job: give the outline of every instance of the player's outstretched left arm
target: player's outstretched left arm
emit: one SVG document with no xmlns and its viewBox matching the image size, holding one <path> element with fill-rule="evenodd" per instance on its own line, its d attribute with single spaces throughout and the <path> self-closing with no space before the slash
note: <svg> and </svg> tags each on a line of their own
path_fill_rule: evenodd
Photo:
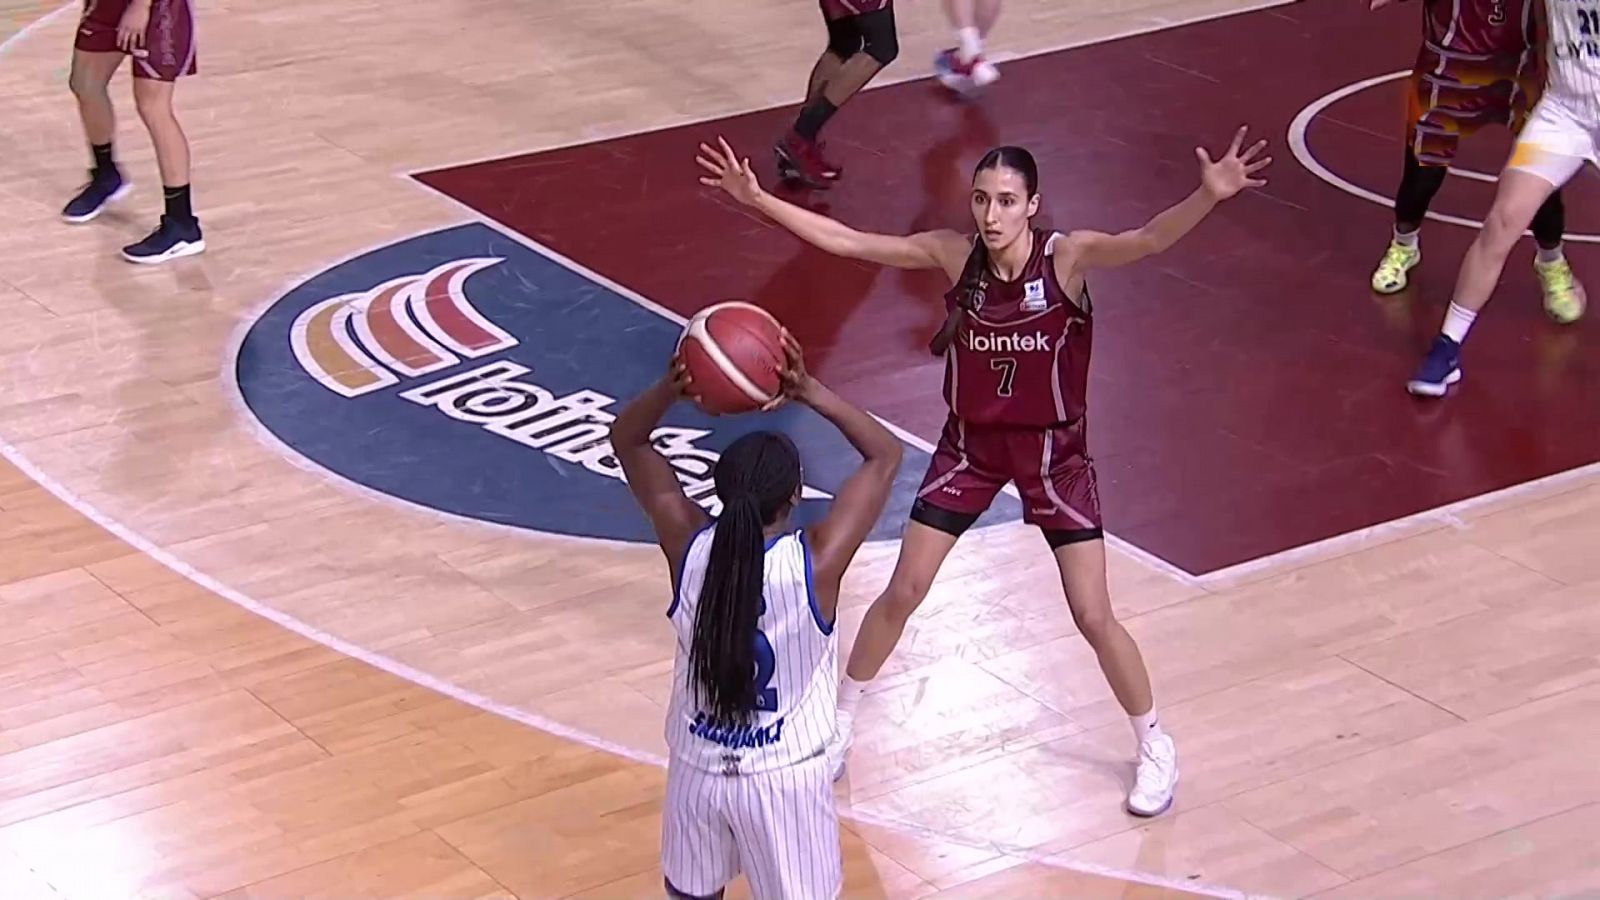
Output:
<svg viewBox="0 0 1600 900">
<path fill-rule="evenodd" d="M 1235 134 L 1226 154 L 1214 162 L 1203 146 L 1195 149 L 1201 171 L 1201 183 L 1192 194 L 1176 205 L 1164 211 L 1139 228 L 1114 234 L 1091 231 L 1074 231 L 1066 236 L 1066 253 L 1057 253 L 1058 272 L 1069 268 L 1078 272 L 1090 269 L 1122 266 L 1165 251 L 1194 229 L 1218 204 L 1236 195 L 1246 188 L 1265 186 L 1265 179 L 1254 177 L 1271 163 L 1271 156 L 1260 156 L 1268 143 L 1264 138 L 1243 150 L 1249 128 L 1241 127 Z"/>
<path fill-rule="evenodd" d="M 671 565 L 677 565 L 694 534 L 709 522 L 708 514 L 687 497 L 673 467 L 653 446 L 651 434 L 669 408 L 691 389 L 688 374 L 680 359 L 674 355 L 668 373 L 630 403 L 618 414 L 610 429 L 611 448 L 622 467 L 627 483 L 637 502 L 651 522 L 660 545 Z"/>
</svg>

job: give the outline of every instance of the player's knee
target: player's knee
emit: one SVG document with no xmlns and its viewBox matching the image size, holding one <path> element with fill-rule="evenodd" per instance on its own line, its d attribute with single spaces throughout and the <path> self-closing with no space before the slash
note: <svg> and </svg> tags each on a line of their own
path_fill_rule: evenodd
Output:
<svg viewBox="0 0 1600 900">
<path fill-rule="evenodd" d="M 1116 628 L 1120 627 L 1108 604 L 1097 604 L 1083 609 L 1073 607 L 1071 611 L 1074 623 L 1078 631 L 1093 648 L 1099 649 L 1110 639 Z"/>
<path fill-rule="evenodd" d="M 931 588 L 931 579 L 901 576 L 892 578 L 889 585 L 872 607 L 893 622 L 903 625 L 916 610 Z"/>
<path fill-rule="evenodd" d="M 898 37 L 892 10 L 880 10 L 860 16 L 860 30 L 862 37 L 862 51 L 880 65 L 886 67 L 896 59 L 899 53 Z"/>
<path fill-rule="evenodd" d="M 109 97 L 108 83 L 95 78 L 85 71 L 76 67 L 68 74 L 68 89 L 79 99 L 100 99 Z"/>
<path fill-rule="evenodd" d="M 1530 223 L 1530 218 L 1513 209 L 1510 204 L 1496 203 L 1485 220 L 1482 231 L 1482 238 L 1492 249 L 1509 251 Z"/>
<path fill-rule="evenodd" d="M 139 78 L 135 82 L 133 94 L 136 108 L 141 118 L 148 122 L 153 118 L 164 119 L 173 117 L 172 102 L 172 83 Z"/>
</svg>

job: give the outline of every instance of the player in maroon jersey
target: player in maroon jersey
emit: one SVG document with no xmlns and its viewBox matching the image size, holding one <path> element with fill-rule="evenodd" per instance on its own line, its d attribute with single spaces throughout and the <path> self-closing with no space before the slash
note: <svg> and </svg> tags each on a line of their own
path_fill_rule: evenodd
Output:
<svg viewBox="0 0 1600 900">
<path fill-rule="evenodd" d="M 946 358 L 945 395 L 952 410 L 914 505 L 891 582 L 869 609 L 851 653 L 840 695 L 839 728 L 830 751 L 841 768 L 865 682 L 876 676 L 957 540 L 1008 482 L 1017 483 L 1026 521 L 1040 528 L 1053 552 L 1074 622 L 1094 651 L 1113 691 L 1131 719 L 1139 744 L 1137 775 L 1126 806 L 1137 815 L 1155 815 L 1169 808 L 1178 775 L 1175 747 L 1158 725 L 1147 671 L 1135 642 L 1112 614 L 1095 475 L 1085 436 L 1085 407 L 1093 315 L 1085 276 L 1092 269 L 1122 266 L 1164 251 L 1200 223 L 1216 204 L 1264 181 L 1254 178 L 1271 160 L 1260 156 L 1265 140 L 1242 150 L 1247 133 L 1242 127 L 1220 161 L 1198 148 L 1202 183 L 1189 197 L 1136 229 L 1114 234 L 1085 230 L 1053 235 L 1031 226 L 1039 204 L 1036 164 L 1027 151 L 1013 146 L 993 149 L 977 165 L 969 195 L 977 236 L 945 230 L 898 236 L 864 233 L 764 192 L 748 163 L 719 139 L 720 149 L 701 144 L 702 184 L 716 186 L 829 253 L 907 269 L 943 269 L 953 286 L 946 295 L 947 319 L 930 348 Z"/>
<path fill-rule="evenodd" d="M 1392 239 L 1372 277 L 1372 289 L 1385 295 L 1406 289 L 1409 271 L 1421 262 L 1419 231 L 1434 196 L 1442 186 L 1462 138 L 1495 123 L 1520 131 L 1541 94 L 1542 70 L 1534 13 L 1538 0 L 1422 0 L 1423 40 L 1413 69 L 1408 100 L 1407 139 L 1402 180 L 1395 199 L 1395 223 Z M 1541 283 L 1546 311 L 1557 322 L 1570 322 L 1582 315 L 1583 292 L 1563 254 L 1564 208 L 1559 191 L 1546 200 L 1531 224 L 1538 248 L 1534 267 Z M 1395 0 L 1369 0 L 1373 11 L 1391 5 Z"/>
<path fill-rule="evenodd" d="M 81 224 L 96 218 L 109 204 L 125 195 L 130 187 L 115 163 L 112 146 L 116 121 L 107 86 L 125 58 L 132 58 L 134 104 L 151 137 L 164 187 L 164 213 L 156 230 L 141 241 L 123 248 L 123 257 L 136 263 L 157 263 L 202 252 L 205 247 L 198 219 L 193 215 L 190 194 L 190 148 L 172 107 L 176 79 L 196 72 L 193 0 L 88 0 L 77 31 L 70 79 L 94 162 L 89 182 L 62 210 L 64 220 Z"/>
<path fill-rule="evenodd" d="M 791 130 L 774 147 L 780 176 L 818 188 L 828 187 L 842 176 L 842 167 L 825 158 L 818 136 L 825 123 L 847 102 L 898 56 L 899 48 L 892 0 L 819 0 L 829 40 L 810 74 L 805 102 Z"/>
</svg>

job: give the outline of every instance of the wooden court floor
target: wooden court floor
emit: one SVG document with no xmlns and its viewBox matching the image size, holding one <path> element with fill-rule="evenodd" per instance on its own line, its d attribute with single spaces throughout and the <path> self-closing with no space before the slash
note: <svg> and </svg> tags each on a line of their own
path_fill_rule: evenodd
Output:
<svg viewBox="0 0 1600 900">
<path fill-rule="evenodd" d="M 290 285 L 362 250 L 463 221 L 462 212 L 408 183 L 404 173 L 792 102 L 815 47 L 812 5 L 779 1 L 530 5 L 488 0 L 402 5 L 334 0 L 234 1 L 202 7 L 201 77 L 184 84 L 180 105 L 196 151 L 196 201 L 214 248 L 203 258 L 148 272 L 114 258 L 154 217 L 153 163 L 120 80 L 121 155 L 141 188 L 122 210 L 82 229 L 55 218 L 86 164 L 64 76 L 74 17 L 34 3 L 0 0 L 0 198 L 0 318 L 0 712 L 0 897 L 656 897 L 660 733 L 671 640 L 660 620 L 664 567 L 651 549 L 513 534 L 375 499 L 290 458 L 247 419 L 226 374 L 241 326 Z M 965 540 L 865 706 L 857 753 L 839 795 L 847 820 L 847 893 L 863 897 L 1158 897 L 1162 896 L 1551 897 L 1600 893 L 1600 770 L 1592 751 L 1600 732 L 1600 476 L 1580 471 L 1459 508 L 1394 524 L 1213 579 L 1180 578 L 1120 551 L 1110 557 L 1116 607 L 1143 647 L 1185 771 L 1175 812 L 1148 824 L 1120 812 L 1130 753 L 1128 730 L 1040 563 L 1036 534 L 1001 524 Z M 997 42 L 1021 54 L 1228 11 L 1238 0 L 1011 2 Z M 866 548 L 846 584 L 841 636 L 846 643 L 894 559 L 886 542 Z M 900 76 L 923 74 L 943 29 L 934 4 L 906 4 Z"/>
</svg>

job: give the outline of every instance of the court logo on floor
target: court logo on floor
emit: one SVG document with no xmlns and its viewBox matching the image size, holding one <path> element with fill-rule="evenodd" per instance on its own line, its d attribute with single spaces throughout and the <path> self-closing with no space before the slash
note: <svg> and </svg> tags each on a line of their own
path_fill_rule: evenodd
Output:
<svg viewBox="0 0 1600 900">
<path fill-rule="evenodd" d="M 261 313 L 240 346 L 235 372 L 247 408 L 285 445 L 329 471 L 384 494 L 450 514 L 539 531 L 638 542 L 654 539 L 631 499 L 608 441 L 608 427 L 622 406 L 661 376 L 681 326 L 487 227 L 473 224 L 417 237 L 344 262 L 298 286 Z M 782 429 L 796 440 L 807 466 L 800 522 L 815 520 L 859 458 L 834 428 L 806 408 L 789 408 L 765 415 L 711 418 L 680 402 L 653 435 L 692 499 L 714 514 L 720 511 L 710 474 L 719 451 L 740 435 L 758 428 Z M 907 514 L 928 458 L 910 447 L 892 500 L 872 537 L 894 538 Z M 1017 501 L 1002 495 L 989 521 L 1018 517 Z"/>
</svg>

